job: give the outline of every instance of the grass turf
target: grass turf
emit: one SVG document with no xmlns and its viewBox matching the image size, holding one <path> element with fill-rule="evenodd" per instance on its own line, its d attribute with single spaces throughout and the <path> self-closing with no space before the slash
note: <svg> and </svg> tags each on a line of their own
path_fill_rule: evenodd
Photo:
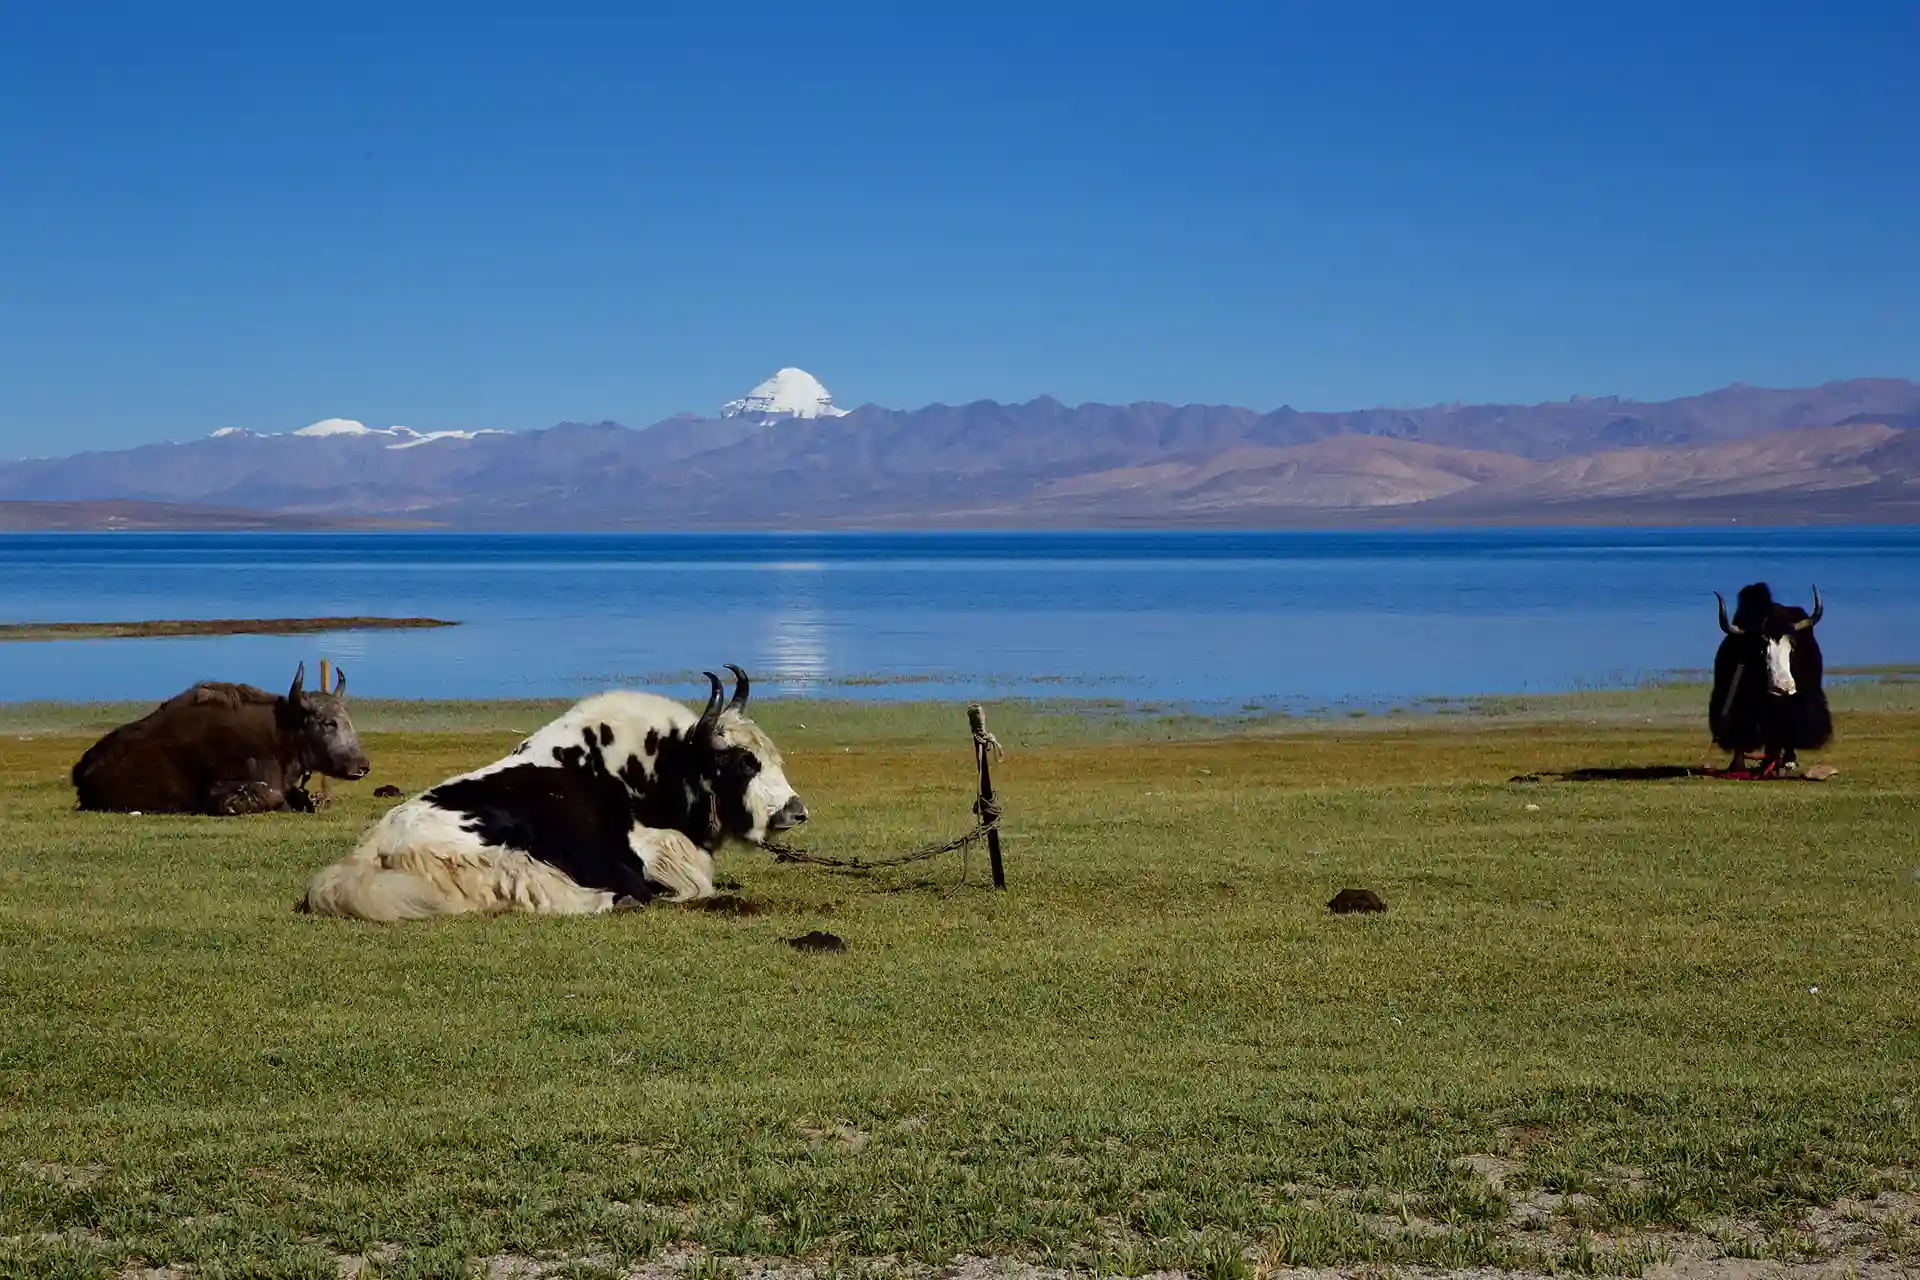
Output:
<svg viewBox="0 0 1920 1280">
<path fill-rule="evenodd" d="M 217 820 L 76 815 L 65 777 L 93 710 L 15 709 L 0 730 L 0 1274 L 110 1274 L 136 1263 L 191 1265 L 198 1274 L 336 1275 L 340 1259 L 375 1254 L 381 1274 L 464 1274 L 476 1257 L 571 1257 L 576 1271 L 632 1263 L 679 1239 L 732 1255 L 943 1261 L 965 1253 L 1136 1272 L 1160 1265 L 1236 1274 L 1247 1258 L 1316 1265 L 1365 1261 L 1632 1271 L 1660 1253 L 1660 1230 L 1738 1222 L 1748 1252 L 1793 1253 L 1804 1208 L 1911 1181 L 1920 1163 L 1920 883 L 1915 882 L 1916 716 L 1897 697 L 1846 715 L 1832 783 L 1508 784 L 1510 775 L 1580 766 L 1701 761 L 1699 730 L 1622 702 L 1604 717 L 1533 706 L 1515 719 L 1205 727 L 1111 708 L 996 707 L 1011 891 L 955 886 L 953 861 L 852 878 L 733 851 L 720 865 L 766 913 L 735 919 L 669 908 L 588 920 L 467 920 L 378 928 L 293 915 L 305 875 L 349 848 L 387 781 L 410 791 L 506 751 L 543 707 L 374 706 L 358 712 L 376 769 L 323 814 Z M 768 703 L 764 714 L 815 817 L 802 843 L 821 852 L 877 856 L 966 828 L 973 777 L 960 709 Z M 1333 918 L 1323 904 L 1343 885 L 1376 888 L 1387 915 Z M 799 954 L 782 939 L 819 927 L 846 939 L 844 954 Z M 1552 1206 L 1542 1230 L 1515 1229 L 1522 1202 Z M 1890 1226 L 1889 1249 L 1910 1260 L 1912 1236 Z"/>
<path fill-rule="evenodd" d="M 450 621 L 420 617 L 386 617 L 350 616 L 309 618 L 152 620 L 145 621 L 0 623 L 0 642 L 35 642 L 98 639 L 165 638 L 200 636 L 321 634 L 356 631 L 437 628 L 459 625 Z"/>
</svg>

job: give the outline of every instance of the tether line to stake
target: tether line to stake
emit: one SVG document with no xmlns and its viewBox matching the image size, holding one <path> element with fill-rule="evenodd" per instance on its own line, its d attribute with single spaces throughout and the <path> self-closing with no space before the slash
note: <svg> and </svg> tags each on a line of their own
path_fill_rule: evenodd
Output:
<svg viewBox="0 0 1920 1280">
<path fill-rule="evenodd" d="M 968 712 L 979 773 L 979 795 L 971 807 L 978 820 L 974 828 L 961 836 L 896 856 L 871 860 L 843 858 L 805 852 L 786 844 L 768 841 L 763 846 L 780 862 L 820 866 L 830 870 L 864 872 L 906 865 L 957 851 L 962 851 L 961 884 L 965 881 L 967 864 L 964 852 L 983 839 L 988 842 L 993 879 L 996 888 L 1006 887 L 999 838 L 1002 810 L 993 792 L 988 759 L 1005 760 L 1004 750 L 996 737 L 985 729 L 984 710 L 978 703 L 969 705 Z"/>
</svg>

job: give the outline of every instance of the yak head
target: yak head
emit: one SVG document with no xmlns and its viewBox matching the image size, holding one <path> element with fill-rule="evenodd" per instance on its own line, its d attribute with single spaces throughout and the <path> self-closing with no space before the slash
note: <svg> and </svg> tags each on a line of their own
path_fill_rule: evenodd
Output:
<svg viewBox="0 0 1920 1280">
<path fill-rule="evenodd" d="M 704 672 L 711 684 L 710 700 L 689 738 L 701 757 L 701 772 L 712 789 L 715 824 L 725 832 L 752 843 L 763 843 L 771 833 L 789 829 L 807 820 L 807 809 L 785 775 L 782 757 L 768 736 L 744 713 L 750 694 L 750 678 L 740 667 L 727 664 L 737 681 L 730 701 L 725 701 L 724 681 L 713 672 Z"/>
<path fill-rule="evenodd" d="M 1715 592 L 1719 605 L 1719 623 L 1726 636 L 1742 638 L 1759 648 L 1764 659 L 1770 694 L 1789 698 L 1797 693 L 1797 687 L 1792 668 L 1793 649 L 1803 635 L 1808 635 L 1823 615 L 1823 607 L 1816 585 L 1813 589 L 1813 609 L 1810 614 L 1799 608 L 1774 604 L 1767 584 L 1757 583 L 1743 588 L 1739 594 L 1734 619 L 1729 622 L 1723 598 Z"/>
<path fill-rule="evenodd" d="M 327 776 L 349 780 L 363 778 L 370 770 L 370 763 L 363 752 L 346 708 L 344 671 L 340 671 L 333 689 L 310 693 L 304 689 L 304 663 L 300 664 L 288 693 L 277 708 L 280 725 L 296 745 L 302 767 Z"/>
</svg>

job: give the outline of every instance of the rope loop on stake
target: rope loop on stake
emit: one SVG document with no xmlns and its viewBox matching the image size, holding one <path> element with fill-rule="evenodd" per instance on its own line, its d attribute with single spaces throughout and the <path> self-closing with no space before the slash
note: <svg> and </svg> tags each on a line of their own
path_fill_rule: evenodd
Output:
<svg viewBox="0 0 1920 1280">
<path fill-rule="evenodd" d="M 960 878 L 955 887 L 965 882 L 968 869 L 967 853 L 973 845 L 988 839 L 1000 830 L 1003 810 L 996 795 L 984 794 L 974 800 L 971 809 L 977 820 L 973 829 L 953 839 L 915 849 L 897 856 L 877 859 L 849 859 L 805 852 L 788 844 L 768 840 L 761 846 L 774 855 L 776 862 L 810 865 L 843 872 L 863 873 L 911 864 L 957 851 L 962 853 Z M 997 761 L 1005 761 L 1005 751 L 998 739 L 985 729 L 983 710 L 976 703 L 968 709 L 976 757 L 983 770 L 988 753 Z"/>
</svg>

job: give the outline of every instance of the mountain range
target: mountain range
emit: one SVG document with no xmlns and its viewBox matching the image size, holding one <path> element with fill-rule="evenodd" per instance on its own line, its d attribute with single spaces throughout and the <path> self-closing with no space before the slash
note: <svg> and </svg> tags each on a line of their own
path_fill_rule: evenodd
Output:
<svg viewBox="0 0 1920 1280">
<path fill-rule="evenodd" d="M 1446 523 L 1920 522 L 1920 384 L 1900 379 L 1853 379 L 1802 389 L 1729 388 L 1660 403 L 1585 397 L 1537 405 L 1449 405 L 1325 412 L 1150 403 L 1069 406 L 1048 396 L 1023 403 L 840 410 L 812 375 L 786 368 L 713 416 L 683 414 L 636 431 L 615 423 L 563 423 L 543 430 L 418 432 L 333 418 L 278 436 L 228 428 L 202 440 L 0 464 L 0 527 L 418 527 L 543 530 L 967 527 L 1260 527 Z"/>
</svg>

